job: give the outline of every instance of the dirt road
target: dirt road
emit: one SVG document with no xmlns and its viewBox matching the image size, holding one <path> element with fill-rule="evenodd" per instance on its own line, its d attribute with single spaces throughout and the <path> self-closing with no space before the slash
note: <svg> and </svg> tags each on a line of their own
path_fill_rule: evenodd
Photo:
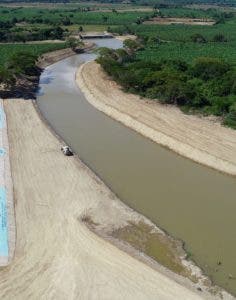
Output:
<svg viewBox="0 0 236 300">
<path fill-rule="evenodd" d="M 14 188 L 17 234 L 15 257 L 12 263 L 8 266 L 0 269 L 0 299 L 18 300 L 35 299 L 55 299 L 59 300 L 78 299 L 143 299 L 179 299 L 184 300 L 201 299 L 200 296 L 130 256 L 99 237 L 90 231 L 81 220 L 86 213 L 100 205 L 108 224 L 110 219 L 114 218 L 112 208 L 110 214 L 106 209 L 106 202 L 112 207 L 119 206 L 116 198 L 104 184 L 83 164 L 76 157 L 64 157 L 60 151 L 61 143 L 48 129 L 39 117 L 31 101 L 13 100 L 7 100 L 4 105 L 7 116 L 12 173 Z"/>
<path fill-rule="evenodd" d="M 154 141 L 173 150 L 178 153 L 195 161 L 231 175 L 236 175 L 236 130 L 224 127 L 217 121 L 213 119 L 183 114 L 177 107 L 165 105 L 146 99 L 142 99 L 138 96 L 123 92 L 119 86 L 106 75 L 99 65 L 94 62 L 90 62 L 81 66 L 77 73 L 77 82 L 89 102 L 101 111 Z"/>
</svg>

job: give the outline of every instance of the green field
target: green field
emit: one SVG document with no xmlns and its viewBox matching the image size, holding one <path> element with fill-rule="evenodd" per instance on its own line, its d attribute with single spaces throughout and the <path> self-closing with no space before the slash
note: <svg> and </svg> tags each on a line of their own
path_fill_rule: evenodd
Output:
<svg viewBox="0 0 236 300">
<path fill-rule="evenodd" d="M 206 18 L 213 17 L 214 15 L 215 10 L 207 10 L 187 8 L 182 8 L 162 8 L 161 10 L 162 14 L 168 17 L 179 17 L 196 18 Z"/>
<path fill-rule="evenodd" d="M 128 27 L 134 33 L 142 37 L 146 37 L 157 36 L 164 40 L 184 41 L 188 41 L 191 35 L 196 33 L 200 33 L 206 37 L 207 39 L 211 39 L 215 34 L 220 33 L 224 34 L 229 40 L 236 40 L 236 17 L 232 17 L 221 24 L 217 24 L 212 26 L 195 26 L 178 24 L 170 25 L 132 25 Z M 115 30 L 121 33 L 125 30 L 127 30 L 126 26 L 115 27 L 114 31 Z"/>
<path fill-rule="evenodd" d="M 195 58 L 200 57 L 211 57 L 223 59 L 229 63 L 236 65 L 236 42 L 227 43 L 227 47 L 224 43 L 209 43 L 201 45 L 193 43 L 188 43 L 171 42 L 167 43 L 163 43 L 158 46 L 154 47 L 148 47 L 144 50 L 137 53 L 137 58 L 148 61 L 156 61 L 162 59 L 183 59 L 187 62 L 192 62 Z"/>
<path fill-rule="evenodd" d="M 150 12 L 101 12 L 84 12 L 79 9 L 72 9 L 66 10 L 58 9 L 54 9 L 26 8 L 11 8 L 1 7 L 0 9 L 1 21 L 8 21 L 17 20 L 17 22 L 36 23 L 42 23 L 54 25 L 86 24 L 99 24 L 116 25 L 120 25 L 131 24 L 136 22 L 138 18 L 146 18 L 150 17 L 154 13 Z"/>
<path fill-rule="evenodd" d="M 38 56 L 39 56 L 47 52 L 62 49 L 66 47 L 64 43 L 59 43 L 61 44 L 10 44 L 0 45 L 0 65 L 3 65 L 7 60 L 7 59 L 15 53 L 23 51 L 29 52 Z"/>
<path fill-rule="evenodd" d="M 156 36 L 163 40 L 170 41 L 177 41 L 184 42 L 189 41 L 191 36 L 194 34 L 199 33 L 205 37 L 206 39 L 211 40 L 213 36 L 220 33 L 226 36 L 229 41 L 236 41 L 236 19 L 234 19 L 224 24 L 219 24 L 211 26 L 196 26 L 176 24 L 177 25 L 150 25 L 132 26 L 131 29 L 138 35 L 142 37 L 149 37 Z"/>
<path fill-rule="evenodd" d="M 137 35 L 144 40 L 145 45 L 145 49 L 138 52 L 137 57 L 143 60 L 157 61 L 161 58 L 168 59 L 182 59 L 189 62 L 198 57 L 204 56 L 217 57 L 225 60 L 231 63 L 236 63 L 236 16 L 223 23 L 209 26 L 174 25 L 135 25 L 112 28 L 112 31 L 116 31 L 120 33 L 128 31 Z M 200 34 L 205 39 L 205 43 L 193 43 L 192 38 L 195 34 Z M 217 35 L 222 35 L 228 42 L 215 42 L 213 38 Z M 159 39 L 159 43 L 154 41 Z"/>
</svg>

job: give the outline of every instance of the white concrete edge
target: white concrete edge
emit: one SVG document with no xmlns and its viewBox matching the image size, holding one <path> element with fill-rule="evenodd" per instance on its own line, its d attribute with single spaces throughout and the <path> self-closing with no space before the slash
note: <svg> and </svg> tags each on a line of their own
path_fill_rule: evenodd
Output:
<svg viewBox="0 0 236 300">
<path fill-rule="evenodd" d="M 14 200 L 13 185 L 11 173 L 10 156 L 8 137 L 8 132 L 7 121 L 3 103 L 3 99 L 0 99 L 0 106 L 2 109 L 4 116 L 4 125 L 2 131 L 2 139 L 4 148 L 6 152 L 5 151 L 4 160 L 4 178 L 6 191 L 7 209 L 7 218 L 8 240 L 8 258 L 4 257 L 0 257 L 0 266 L 4 266 L 9 265 L 12 260 L 14 256 L 15 250 L 16 236 L 15 215 Z"/>
</svg>

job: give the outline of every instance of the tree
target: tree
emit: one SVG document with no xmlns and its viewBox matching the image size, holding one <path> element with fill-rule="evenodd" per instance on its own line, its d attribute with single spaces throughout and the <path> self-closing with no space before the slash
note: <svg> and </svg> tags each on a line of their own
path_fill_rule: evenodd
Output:
<svg viewBox="0 0 236 300">
<path fill-rule="evenodd" d="M 105 47 L 101 47 L 99 48 L 95 51 L 99 54 L 99 58 L 108 58 L 115 59 L 114 53 L 113 49 L 112 49 Z"/>
<path fill-rule="evenodd" d="M 130 58 L 130 56 L 125 49 L 118 49 L 114 50 L 114 53 L 116 57 L 116 61 L 117 61 L 122 64 L 123 63 L 129 60 Z"/>
<path fill-rule="evenodd" d="M 206 43 L 207 41 L 204 36 L 201 36 L 203 35 L 196 33 L 198 34 L 195 34 L 190 37 L 192 42 L 197 43 Z"/>
<path fill-rule="evenodd" d="M 73 37 L 69 37 L 67 40 L 67 44 L 69 48 L 70 47 L 73 51 L 79 50 L 77 49 L 83 45 L 83 42 Z"/>
<path fill-rule="evenodd" d="M 67 42 L 66 42 L 69 47 L 70 47 L 74 52 L 77 46 L 77 40 L 75 38 L 71 37 L 67 39 Z"/>
<path fill-rule="evenodd" d="M 0 30 L 0 40 L 1 42 L 5 42 L 7 40 L 7 36 L 6 31 L 4 31 Z"/>
<path fill-rule="evenodd" d="M 11 71 L 6 68 L 1 66 L 0 69 L 0 83 L 7 87 L 13 85 L 15 83 L 15 79 Z"/>
<path fill-rule="evenodd" d="M 31 52 L 20 51 L 20 52 L 13 53 L 9 58 L 6 64 L 6 68 L 10 71 L 15 75 L 28 75 L 30 76 L 39 74 L 39 69 L 36 65 L 37 57 L 36 55 L 31 53 Z"/>
<path fill-rule="evenodd" d="M 138 42 L 135 40 L 130 39 L 126 39 L 123 43 L 125 50 L 126 48 L 130 55 L 133 55 L 135 51 L 136 51 L 142 48 L 142 45 Z"/>
<path fill-rule="evenodd" d="M 26 34 L 22 33 L 17 33 L 11 36 L 11 37 L 14 42 L 21 42 L 25 43 L 27 39 Z"/>
<path fill-rule="evenodd" d="M 160 38 L 156 36 L 157 37 L 154 36 L 152 36 L 148 38 L 147 43 L 147 44 L 151 46 L 155 46 L 159 44 L 161 44 L 161 39 Z"/>
<path fill-rule="evenodd" d="M 220 34 L 216 34 L 213 38 L 213 42 L 227 42 L 227 38 L 222 34 L 218 33 Z"/>
<path fill-rule="evenodd" d="M 141 23 L 142 25 L 142 20 L 139 16 L 136 21 L 136 24 L 140 25 Z"/>
<path fill-rule="evenodd" d="M 61 23 L 65 26 L 71 25 L 71 23 L 70 18 L 66 16 L 66 17 L 62 19 Z"/>
<path fill-rule="evenodd" d="M 107 23 L 108 19 L 108 16 L 102 15 L 103 22 Z"/>
<path fill-rule="evenodd" d="M 215 79 L 220 77 L 228 71 L 230 70 L 230 65 L 225 62 L 220 60 L 221 59 L 207 57 L 203 57 L 195 60 L 192 70 L 193 77 L 194 76 L 198 77 L 204 80 Z"/>
<path fill-rule="evenodd" d="M 58 26 L 54 28 L 52 32 L 53 36 L 53 38 L 57 39 L 61 39 L 63 38 L 64 30 L 60 27 Z"/>
<path fill-rule="evenodd" d="M 230 106 L 229 113 L 225 116 L 223 124 L 226 125 L 235 129 L 236 129 L 236 97 L 234 98 L 235 102 Z"/>
</svg>

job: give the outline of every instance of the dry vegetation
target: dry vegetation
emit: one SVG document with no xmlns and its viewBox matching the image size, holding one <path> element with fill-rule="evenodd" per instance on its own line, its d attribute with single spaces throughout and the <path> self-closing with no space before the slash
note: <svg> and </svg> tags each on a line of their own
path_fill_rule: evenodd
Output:
<svg viewBox="0 0 236 300">
<path fill-rule="evenodd" d="M 166 18 L 156 17 L 154 18 L 144 22 L 143 24 L 157 24 L 164 25 L 177 24 L 196 25 L 214 25 L 215 21 L 210 19 L 186 18 Z"/>
</svg>

